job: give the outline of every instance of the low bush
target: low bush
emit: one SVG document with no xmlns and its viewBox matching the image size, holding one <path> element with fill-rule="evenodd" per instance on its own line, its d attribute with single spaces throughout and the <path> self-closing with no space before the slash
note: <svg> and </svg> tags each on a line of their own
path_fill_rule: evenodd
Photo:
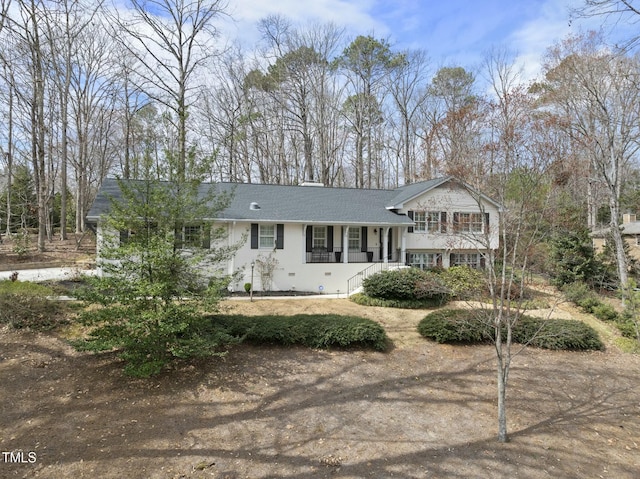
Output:
<svg viewBox="0 0 640 479">
<path fill-rule="evenodd" d="M 457 299 L 472 299 L 480 296 L 484 296 L 488 294 L 485 278 L 482 272 L 466 266 L 453 266 L 441 271 L 440 275 L 444 282 L 451 292 L 451 295 Z"/>
<path fill-rule="evenodd" d="M 596 331 L 588 325 L 580 321 L 573 320 L 551 319 L 546 320 L 538 318 L 523 317 L 516 325 L 514 337 L 514 341 L 520 343 L 551 350 L 572 350 L 576 351 L 597 350 L 603 350 L 604 346 Z"/>
<path fill-rule="evenodd" d="M 602 321 L 616 321 L 619 315 L 615 309 L 609 304 L 604 303 L 600 303 L 592 308 L 592 314 Z"/>
<path fill-rule="evenodd" d="M 548 309 L 552 307 L 547 300 L 539 298 L 535 298 L 537 299 L 532 299 L 524 300 L 519 303 L 519 308 L 523 310 Z"/>
<path fill-rule="evenodd" d="M 630 312 L 627 311 L 622 314 L 618 315 L 616 321 L 616 325 L 623 337 L 638 340 L 638 332 L 636 328 L 636 323 Z"/>
<path fill-rule="evenodd" d="M 8 324 L 15 328 L 27 328 L 41 331 L 50 330 L 66 322 L 65 315 L 66 309 L 64 304 L 58 301 L 47 299 L 54 293 L 51 289 L 36 283 L 6 280 L 0 282 L 0 323 Z"/>
<path fill-rule="evenodd" d="M 439 343 L 484 343 L 489 342 L 492 336 L 492 332 L 489 325 L 473 317 L 478 313 L 474 310 L 466 310 L 444 309 L 432 313 L 426 316 L 418 325 L 418 331 L 422 336 L 433 340 Z"/>
<path fill-rule="evenodd" d="M 580 321 L 555 319 L 551 320 L 521 316 L 512 329 L 514 343 L 527 344 L 537 347 L 548 349 L 579 350 L 603 350 L 604 346 L 594 329 Z M 493 341 L 494 331 L 489 311 L 481 310 L 440 310 L 426 316 L 418 325 L 418 331 L 422 336 L 440 343 L 487 343 Z"/>
<path fill-rule="evenodd" d="M 327 314 L 329 315 L 309 315 L 277 316 L 273 315 L 257 316 L 222 315 L 212 316 L 211 320 L 216 328 L 223 328 L 229 335 L 238 336 L 255 343 L 261 343 L 288 345 L 301 345 L 314 348 L 347 347 L 366 347 L 381 351 L 386 349 L 388 344 L 388 337 L 381 325 L 365 318 Z"/>
<path fill-rule="evenodd" d="M 402 269 L 382 271 L 367 278 L 363 281 L 363 290 L 364 294 L 372 298 L 391 300 L 404 300 L 427 299 L 443 300 L 448 296 L 449 292 L 440 276 L 433 272 L 421 270 L 417 268 L 404 268 Z"/>
<path fill-rule="evenodd" d="M 358 293 L 351 296 L 349 299 L 357 304 L 365 306 L 373 306 L 406 309 L 426 309 L 439 307 L 446 303 L 446 298 L 425 298 L 408 300 L 394 299 L 389 299 L 373 298 L 362 293 Z"/>
</svg>

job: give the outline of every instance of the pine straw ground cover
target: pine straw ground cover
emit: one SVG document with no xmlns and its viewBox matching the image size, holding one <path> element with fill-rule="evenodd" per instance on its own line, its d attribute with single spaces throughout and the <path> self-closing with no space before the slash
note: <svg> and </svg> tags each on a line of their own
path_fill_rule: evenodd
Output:
<svg viewBox="0 0 640 479">
<path fill-rule="evenodd" d="M 51 478 L 299 478 L 484 478 L 576 478 L 581 477 L 635 478 L 640 468 L 640 357 L 618 352 L 608 339 L 605 352 L 578 353 L 528 349 L 514 360 L 508 391 L 509 444 L 496 443 L 496 422 L 494 354 L 491 346 L 454 346 L 437 344 L 419 337 L 415 327 L 427 312 L 359 306 L 346 300 L 297 300 L 226 301 L 229 314 L 256 314 L 333 313 L 369 317 L 384 326 L 395 345 L 389 352 L 322 350 L 293 347 L 243 345 L 233 348 L 226 358 L 184 365 L 150 380 L 125 379 L 113 354 L 97 355 L 76 352 L 58 337 L 3 327 L 0 336 L 0 377 L 2 381 L 0 415 L 0 450 L 15 452 L 0 462 L 0 477 Z M 9 462 L 23 452 L 24 463 Z"/>
</svg>

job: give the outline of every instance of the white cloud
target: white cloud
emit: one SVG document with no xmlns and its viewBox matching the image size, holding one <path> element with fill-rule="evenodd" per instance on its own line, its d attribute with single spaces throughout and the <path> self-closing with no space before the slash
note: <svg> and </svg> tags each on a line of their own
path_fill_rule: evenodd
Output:
<svg viewBox="0 0 640 479">
<path fill-rule="evenodd" d="M 304 25 L 309 22 L 325 23 L 332 22 L 339 26 L 346 28 L 348 32 L 356 35 L 374 32 L 378 35 L 389 33 L 386 25 L 373 17 L 370 12 L 375 2 L 374 0 L 316 0 L 312 2 L 307 2 L 303 0 L 282 0 L 275 2 L 271 0 L 237 0 L 231 4 L 228 13 L 232 19 L 221 26 L 221 32 L 227 39 L 236 39 L 250 47 L 260 39 L 257 27 L 258 22 L 269 15 L 281 15 L 290 20 L 295 24 Z"/>
</svg>

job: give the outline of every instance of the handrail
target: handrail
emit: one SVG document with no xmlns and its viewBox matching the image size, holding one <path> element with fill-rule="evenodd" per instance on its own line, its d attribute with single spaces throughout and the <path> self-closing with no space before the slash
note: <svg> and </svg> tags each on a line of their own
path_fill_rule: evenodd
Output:
<svg viewBox="0 0 640 479">
<path fill-rule="evenodd" d="M 389 262 L 385 263 L 375 263 L 371 265 L 359 272 L 355 275 L 348 279 L 347 284 L 347 295 L 351 295 L 353 291 L 354 291 L 360 287 L 365 279 L 370 276 L 379 272 L 391 269 L 399 268 L 403 266 L 403 263 L 393 262 L 394 263 Z"/>
</svg>

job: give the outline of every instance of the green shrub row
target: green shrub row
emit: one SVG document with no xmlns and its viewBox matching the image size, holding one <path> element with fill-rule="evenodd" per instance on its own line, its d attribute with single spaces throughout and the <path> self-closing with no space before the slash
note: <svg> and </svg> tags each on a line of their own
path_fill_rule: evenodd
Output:
<svg viewBox="0 0 640 479">
<path fill-rule="evenodd" d="M 592 314 L 597 318 L 603 321 L 614 323 L 623 337 L 636 338 L 636 333 L 634 321 L 629 312 L 619 313 L 610 305 L 601 301 L 597 294 L 584 283 L 580 282 L 576 282 L 564 286 L 562 290 L 566 298 L 587 313 Z"/>
<path fill-rule="evenodd" d="M 256 316 L 222 315 L 212 316 L 211 320 L 216 328 L 223 328 L 229 335 L 242 337 L 248 341 L 263 344 L 301 345 L 314 348 L 347 347 L 351 346 L 366 347 L 381 351 L 385 350 L 388 345 L 388 338 L 383 327 L 377 323 L 368 319 L 357 317 L 328 314 L 326 315 L 300 315 L 286 316 L 268 315 Z"/>
<path fill-rule="evenodd" d="M 414 309 L 426 309 L 439 307 L 446 303 L 446 299 L 440 298 L 407 299 L 389 299 L 373 298 L 362 293 L 358 293 L 351 296 L 349 299 L 357 304 L 365 306 L 374 306 L 391 308 Z"/>
<path fill-rule="evenodd" d="M 8 324 L 15 328 L 27 328 L 40 331 L 50 330 L 62 324 L 67 322 L 65 317 L 66 309 L 64 304 L 58 301 L 47 299 L 54 293 L 51 289 L 36 283 L 4 280 L 0 282 L 0 323 Z"/>
<path fill-rule="evenodd" d="M 526 316 L 522 316 L 514 325 L 512 329 L 512 336 L 513 342 L 546 349 L 561 350 L 601 350 L 605 347 L 594 329 L 580 321 L 553 319 L 548 320 Z M 493 341 L 494 335 L 494 329 L 491 319 L 489 310 L 458 310 L 448 309 L 434 312 L 426 316 L 418 325 L 418 331 L 422 336 L 440 343 L 488 343 Z M 506 339 L 506 328 L 503 328 L 503 339 Z"/>
</svg>

